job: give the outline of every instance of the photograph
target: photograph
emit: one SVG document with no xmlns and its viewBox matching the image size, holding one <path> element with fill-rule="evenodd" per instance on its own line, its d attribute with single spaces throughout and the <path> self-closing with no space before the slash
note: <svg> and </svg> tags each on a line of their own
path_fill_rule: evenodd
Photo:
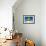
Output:
<svg viewBox="0 0 46 46">
<path fill-rule="evenodd" d="M 35 24 L 35 15 L 24 15 L 23 18 L 23 23 L 26 24 Z"/>
</svg>

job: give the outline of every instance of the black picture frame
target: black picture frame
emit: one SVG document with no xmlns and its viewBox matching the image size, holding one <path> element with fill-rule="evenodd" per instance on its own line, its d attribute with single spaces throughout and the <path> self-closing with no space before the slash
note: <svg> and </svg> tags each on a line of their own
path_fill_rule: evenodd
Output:
<svg viewBox="0 0 46 46">
<path fill-rule="evenodd" d="M 35 24 L 35 15 L 23 15 L 23 24 Z"/>
</svg>

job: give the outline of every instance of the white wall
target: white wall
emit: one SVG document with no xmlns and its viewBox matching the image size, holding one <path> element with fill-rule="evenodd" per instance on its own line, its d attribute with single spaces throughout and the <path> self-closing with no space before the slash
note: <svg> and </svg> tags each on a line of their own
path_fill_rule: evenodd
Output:
<svg viewBox="0 0 46 46">
<path fill-rule="evenodd" d="M 46 0 L 42 0 L 41 3 L 41 37 L 42 39 L 41 38 L 42 42 L 42 46 L 46 46 Z"/>
<path fill-rule="evenodd" d="M 0 0 L 0 27 L 6 27 L 10 29 L 12 28 L 12 8 L 13 4 L 17 1 L 15 0 Z"/>
<path fill-rule="evenodd" d="M 17 8 L 16 5 L 14 5 L 13 10 L 15 18 L 14 17 L 15 21 L 15 28 L 19 31 L 17 32 L 22 32 L 23 33 L 25 38 L 28 37 L 26 38 L 31 39 L 35 41 L 36 46 L 41 46 L 41 13 L 40 15 L 41 11 L 41 1 L 39 0 L 22 0 L 24 1 L 20 3 L 20 6 L 19 4 Z M 35 24 L 23 24 L 23 15 L 35 15 Z"/>
</svg>

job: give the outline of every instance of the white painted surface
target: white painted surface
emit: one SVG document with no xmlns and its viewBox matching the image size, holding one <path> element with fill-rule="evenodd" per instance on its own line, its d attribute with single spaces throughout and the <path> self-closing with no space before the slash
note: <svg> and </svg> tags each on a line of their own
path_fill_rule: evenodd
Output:
<svg viewBox="0 0 46 46">
<path fill-rule="evenodd" d="M 12 8 L 13 4 L 17 1 L 15 0 L 0 0 L 0 27 L 6 27 L 10 29 L 12 29 Z"/>
<path fill-rule="evenodd" d="M 42 46 L 46 46 L 46 0 L 42 0 L 41 4 L 42 2 L 41 9 L 41 34 L 42 42 Z"/>
<path fill-rule="evenodd" d="M 3 27 L 8 28 L 10 31 L 12 28 L 12 14 L 13 16 L 12 11 L 12 7 L 16 1 L 17 0 L 0 0 L 0 28 Z M 9 35 L 10 37 L 10 32 L 9 31 L 5 32 L 4 30 L 5 29 L 1 30 L 0 31 L 1 32 L 3 33 L 0 35 L 0 38 L 6 38 L 4 37 Z M 8 38 L 8 37 L 7 36 L 7 38 Z"/>
<path fill-rule="evenodd" d="M 41 43 L 41 1 L 39 0 L 23 0 L 22 4 L 21 2 L 20 4 L 17 8 L 15 4 L 14 7 L 13 11 L 14 9 L 13 13 L 14 11 L 15 20 L 15 26 L 18 31 L 18 32 L 22 32 L 23 33 L 25 38 L 31 39 L 35 41 L 36 45 L 37 46 L 42 46 L 40 45 Z M 35 24 L 23 24 L 23 15 L 35 15 Z"/>
<path fill-rule="evenodd" d="M 31 39 L 35 41 L 36 46 L 42 46 L 46 46 L 46 30 L 45 32 L 46 28 L 46 1 L 44 0 L 23 0 L 20 4 L 16 6 L 15 4 L 13 7 L 13 11 L 15 18 L 15 28 L 19 31 L 17 32 L 22 32 L 23 33 L 25 38 L 28 37 L 26 38 Z M 23 24 L 23 15 L 35 15 L 35 24 Z M 17 4 L 17 3 L 16 2 L 16 4 Z M 43 30 L 44 30 L 44 31 L 43 32 Z M 41 44 L 42 44 L 43 45 L 41 45 Z"/>
</svg>

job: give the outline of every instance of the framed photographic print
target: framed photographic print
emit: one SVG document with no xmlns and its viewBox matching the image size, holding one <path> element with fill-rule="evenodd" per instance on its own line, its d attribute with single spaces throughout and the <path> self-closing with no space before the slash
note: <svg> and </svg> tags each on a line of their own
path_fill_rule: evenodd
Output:
<svg viewBox="0 0 46 46">
<path fill-rule="evenodd" d="M 23 23 L 26 24 L 35 24 L 35 15 L 23 15 Z"/>
</svg>

